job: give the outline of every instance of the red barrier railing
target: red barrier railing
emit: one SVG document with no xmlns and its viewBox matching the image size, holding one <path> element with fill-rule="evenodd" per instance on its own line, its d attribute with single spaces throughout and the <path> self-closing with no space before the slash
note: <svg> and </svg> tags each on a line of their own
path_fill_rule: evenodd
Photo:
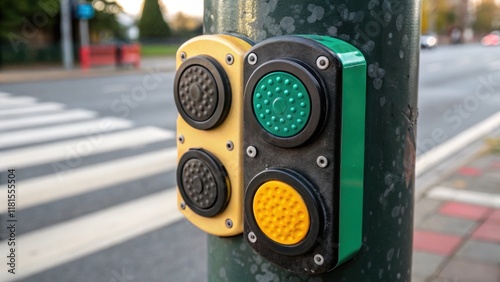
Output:
<svg viewBox="0 0 500 282">
<path fill-rule="evenodd" d="M 80 48 L 80 57 L 81 69 L 86 70 L 92 66 L 113 65 L 113 64 L 119 67 L 123 66 L 127 64 L 132 64 L 135 68 L 139 68 L 141 59 L 140 50 L 140 44 L 132 44 L 130 45 L 113 45 L 91 46 L 84 46 Z"/>
</svg>

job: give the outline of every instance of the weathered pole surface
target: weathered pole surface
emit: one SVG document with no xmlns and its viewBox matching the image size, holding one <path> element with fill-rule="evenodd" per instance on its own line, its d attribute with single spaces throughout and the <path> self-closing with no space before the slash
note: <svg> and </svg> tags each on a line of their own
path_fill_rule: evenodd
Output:
<svg viewBox="0 0 500 282">
<path fill-rule="evenodd" d="M 208 237 L 208 260 L 209 281 L 411 281 L 415 152 L 419 53 L 420 13 L 420 0 L 377 0 L 361 1 L 339 0 L 243 0 L 239 1 L 221 0 L 205 0 L 204 28 L 206 34 L 231 33 L 240 34 L 258 42 L 271 37 L 292 34 L 313 34 L 328 35 L 342 39 L 356 46 L 363 52 L 368 64 L 367 79 L 367 105 L 364 208 L 363 213 L 363 247 L 353 259 L 330 272 L 319 276 L 307 276 L 290 273 L 269 263 L 253 252 L 241 236 L 230 238 Z"/>
</svg>

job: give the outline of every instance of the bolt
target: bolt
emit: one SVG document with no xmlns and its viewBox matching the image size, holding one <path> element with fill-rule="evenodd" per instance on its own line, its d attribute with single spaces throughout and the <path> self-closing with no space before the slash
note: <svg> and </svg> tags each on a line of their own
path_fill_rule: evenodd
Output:
<svg viewBox="0 0 500 282">
<path fill-rule="evenodd" d="M 251 53 L 250 55 L 249 53 L 248 59 L 248 63 L 251 65 L 255 65 L 257 63 L 258 59 L 257 55 L 255 53 Z"/>
<path fill-rule="evenodd" d="M 319 56 L 316 62 L 316 66 L 321 70 L 325 70 L 329 67 L 330 63 L 329 59 L 325 56 Z"/>
<path fill-rule="evenodd" d="M 226 146 L 227 150 L 229 151 L 233 151 L 234 147 L 234 145 L 232 141 L 227 141 Z"/>
<path fill-rule="evenodd" d="M 326 168 L 328 165 L 328 159 L 326 157 L 322 156 L 321 156 L 317 158 L 317 165 L 321 168 Z"/>
<path fill-rule="evenodd" d="M 183 135 L 180 135 L 178 138 L 179 141 L 182 145 L 185 141 L 185 139 Z"/>
<path fill-rule="evenodd" d="M 231 219 L 226 219 L 225 223 L 226 227 L 230 229 L 231 228 L 233 227 L 233 223 Z"/>
<path fill-rule="evenodd" d="M 246 150 L 247 155 L 252 158 L 255 158 L 257 155 L 257 149 L 253 146 L 249 146 Z"/>
<path fill-rule="evenodd" d="M 227 54 L 225 58 L 225 62 L 229 65 L 232 65 L 234 62 L 234 56 L 231 54 Z"/>
<path fill-rule="evenodd" d="M 186 60 L 187 56 L 185 52 L 181 52 L 180 57 L 180 58 L 182 61 Z"/>
<path fill-rule="evenodd" d="M 314 254 L 314 262 L 318 265 L 323 265 L 324 261 L 323 255 L 322 257 L 320 254 L 316 254 L 315 256 Z"/>
<path fill-rule="evenodd" d="M 255 232 L 249 232 L 248 235 L 248 239 L 251 243 L 255 243 L 257 241 L 257 237 L 256 236 L 254 233 Z"/>
<path fill-rule="evenodd" d="M 186 206 L 185 202 L 181 202 L 180 204 L 180 208 L 183 210 L 185 210 Z"/>
</svg>

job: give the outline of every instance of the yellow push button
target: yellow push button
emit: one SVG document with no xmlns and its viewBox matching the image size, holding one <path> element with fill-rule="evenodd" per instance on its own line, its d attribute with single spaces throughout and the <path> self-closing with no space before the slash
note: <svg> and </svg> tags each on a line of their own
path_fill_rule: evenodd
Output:
<svg viewBox="0 0 500 282">
<path fill-rule="evenodd" d="M 293 245 L 302 241 L 308 233 L 310 226 L 310 215 L 306 203 L 298 192 L 291 186 L 283 182 L 274 180 L 266 182 L 257 189 L 253 202 L 253 211 L 257 224 L 261 230 L 267 237 L 276 242 L 283 245 Z"/>
</svg>

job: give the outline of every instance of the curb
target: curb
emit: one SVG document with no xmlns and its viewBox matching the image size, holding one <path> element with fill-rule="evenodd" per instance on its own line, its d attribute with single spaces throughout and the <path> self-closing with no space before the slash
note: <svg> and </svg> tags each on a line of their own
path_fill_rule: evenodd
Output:
<svg viewBox="0 0 500 282">
<path fill-rule="evenodd" d="M 417 157 L 416 166 L 416 176 L 415 200 L 419 199 L 431 188 L 444 178 L 448 176 L 463 165 L 471 161 L 485 152 L 486 145 L 482 139 L 490 135 L 495 135 L 500 134 L 500 111 L 485 120 L 464 131 L 448 141 L 437 146 L 421 156 Z"/>
<path fill-rule="evenodd" d="M 83 79 L 90 78 L 109 77 L 130 75 L 145 74 L 150 73 L 152 69 L 156 72 L 166 72 L 175 71 L 175 57 L 162 57 L 160 58 L 146 58 L 140 63 L 142 64 L 140 69 L 117 69 L 113 66 L 111 66 L 100 68 L 95 68 L 88 70 L 75 69 L 69 70 L 65 70 L 60 68 L 56 68 L 47 70 L 36 70 L 0 71 L 0 85 L 21 83 L 25 83 L 45 81 L 54 81 L 68 79 Z"/>
</svg>

